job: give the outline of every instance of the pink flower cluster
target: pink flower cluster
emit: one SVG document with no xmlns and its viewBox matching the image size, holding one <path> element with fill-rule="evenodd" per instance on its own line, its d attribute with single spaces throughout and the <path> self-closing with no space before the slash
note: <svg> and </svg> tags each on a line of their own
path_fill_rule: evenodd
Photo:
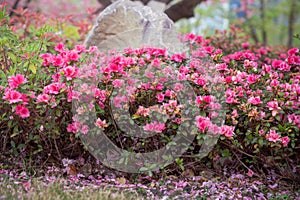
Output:
<svg viewBox="0 0 300 200">
<path fill-rule="evenodd" d="M 210 118 L 201 116 L 197 116 L 196 119 L 196 124 L 199 130 L 203 133 L 207 131 L 213 134 L 218 134 L 226 136 L 228 138 L 232 138 L 234 135 L 234 131 L 235 127 L 234 126 L 230 126 L 224 125 L 220 126 L 220 127 L 216 125 L 211 122 Z"/>
<path fill-rule="evenodd" d="M 163 132 L 166 128 L 164 123 L 160 123 L 156 121 L 151 123 L 146 124 L 143 128 L 145 131 L 159 133 Z"/>
<path fill-rule="evenodd" d="M 269 134 L 266 135 L 266 137 L 268 141 L 276 143 L 277 142 L 281 142 L 284 147 L 286 147 L 290 141 L 290 140 L 288 136 L 281 137 L 275 130 L 271 130 L 270 129 Z"/>
<path fill-rule="evenodd" d="M 14 111 L 16 115 L 18 115 L 22 118 L 26 118 L 30 116 L 30 112 L 28 108 L 25 106 L 28 104 L 29 100 L 28 95 L 23 93 L 18 92 L 16 89 L 19 89 L 20 85 L 26 83 L 26 79 L 24 75 L 20 74 L 17 74 L 17 75 L 9 77 L 8 81 L 9 85 L 9 87 L 5 88 L 4 95 L 1 99 L 6 100 L 10 103 L 8 104 L 17 104 L 15 108 L 13 108 Z M 30 97 L 34 97 L 34 95 L 29 95 Z"/>
</svg>

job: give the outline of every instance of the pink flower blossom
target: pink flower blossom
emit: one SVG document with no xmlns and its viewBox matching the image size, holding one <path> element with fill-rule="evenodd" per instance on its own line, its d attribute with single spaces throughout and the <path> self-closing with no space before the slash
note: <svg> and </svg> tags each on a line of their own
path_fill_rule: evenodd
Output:
<svg viewBox="0 0 300 200">
<path fill-rule="evenodd" d="M 264 134 L 264 130 L 262 129 L 261 129 L 257 132 L 259 132 L 259 135 L 263 135 Z"/>
<path fill-rule="evenodd" d="M 275 130 L 271 130 L 270 129 L 269 134 L 266 135 L 267 140 L 271 142 L 275 142 L 280 141 L 280 136 Z"/>
<path fill-rule="evenodd" d="M 250 45 L 250 43 L 246 42 L 244 43 L 242 43 L 242 47 L 243 49 L 247 49 Z"/>
<path fill-rule="evenodd" d="M 287 146 L 290 141 L 289 137 L 287 136 L 285 136 L 281 138 L 282 145 L 285 147 Z"/>
<path fill-rule="evenodd" d="M 53 82 L 59 82 L 60 81 L 60 77 L 61 77 L 60 73 L 58 73 L 53 75 L 52 74 L 52 78 Z"/>
<path fill-rule="evenodd" d="M 37 99 L 37 103 L 47 103 L 48 105 L 50 98 L 51 97 L 47 94 L 40 94 L 42 95 L 38 95 Z"/>
<path fill-rule="evenodd" d="M 248 103 L 252 104 L 253 105 L 257 105 L 262 103 L 262 100 L 261 102 L 260 97 L 251 97 L 248 99 Z"/>
<path fill-rule="evenodd" d="M 99 118 L 97 118 L 95 125 L 99 128 L 104 128 L 108 126 L 108 123 L 107 125 L 106 120 L 102 120 Z"/>
<path fill-rule="evenodd" d="M 268 109 L 272 111 L 272 116 L 276 116 L 276 115 L 281 108 L 278 106 L 278 102 L 276 101 L 271 101 L 267 103 L 267 107 L 270 108 Z"/>
<path fill-rule="evenodd" d="M 124 80 L 117 79 L 113 81 L 112 84 L 113 84 L 115 88 L 119 88 L 123 86 L 124 82 Z"/>
<path fill-rule="evenodd" d="M 160 91 L 162 90 L 164 86 L 160 83 L 157 83 L 156 87 L 155 85 L 155 90 Z"/>
<path fill-rule="evenodd" d="M 57 94 L 59 93 L 61 89 L 65 87 L 65 83 L 51 83 L 51 84 L 44 87 L 44 94 Z"/>
<path fill-rule="evenodd" d="M 77 61 L 79 59 L 79 55 L 77 51 L 76 50 L 72 50 L 68 52 L 67 55 L 69 60 L 72 61 Z"/>
<path fill-rule="evenodd" d="M 279 81 L 275 79 L 273 79 L 272 81 L 271 79 L 270 86 L 277 87 L 279 85 Z"/>
<path fill-rule="evenodd" d="M 208 132 L 214 134 L 220 134 L 220 127 L 218 125 L 211 123 L 211 124 L 208 129 Z"/>
<path fill-rule="evenodd" d="M 16 88 L 20 85 L 26 82 L 27 81 L 25 77 L 23 76 L 25 75 L 20 74 L 15 75 L 17 76 L 11 76 L 8 80 L 9 85 L 11 89 L 15 89 Z"/>
<path fill-rule="evenodd" d="M 180 83 L 175 83 L 174 86 L 174 88 L 173 88 L 175 92 L 179 92 L 183 89 L 183 85 Z"/>
<path fill-rule="evenodd" d="M 194 81 L 197 85 L 204 86 L 206 83 L 205 79 L 200 77 L 201 78 L 198 78 Z"/>
<path fill-rule="evenodd" d="M 194 43 L 196 41 L 197 37 L 196 35 L 192 33 L 187 33 L 189 34 L 185 34 L 185 39 L 186 39 L 192 43 Z"/>
<path fill-rule="evenodd" d="M 258 81 L 259 77 L 258 75 L 252 74 L 248 76 L 247 81 L 251 84 L 252 84 Z"/>
<path fill-rule="evenodd" d="M 85 46 L 83 45 L 75 45 L 75 50 L 79 53 L 86 51 L 85 50 Z"/>
<path fill-rule="evenodd" d="M 42 54 L 41 57 L 43 60 L 42 65 L 44 66 L 48 66 L 52 63 L 53 57 L 53 55 L 48 53 L 44 54 Z"/>
<path fill-rule="evenodd" d="M 186 58 L 185 54 L 176 54 L 172 55 L 170 59 L 173 61 L 177 62 L 181 62 Z"/>
<path fill-rule="evenodd" d="M 87 125 L 83 125 L 81 128 L 81 132 L 84 134 L 87 134 L 89 130 L 88 126 Z"/>
<path fill-rule="evenodd" d="M 52 59 L 52 64 L 57 67 L 63 67 L 65 64 L 65 60 L 61 57 L 63 56 L 57 55 L 59 56 L 53 56 Z"/>
<path fill-rule="evenodd" d="M 88 53 L 92 53 L 97 51 L 99 49 L 95 46 L 90 46 L 88 50 Z"/>
<path fill-rule="evenodd" d="M 207 131 L 206 130 L 207 128 L 208 130 L 211 125 L 211 122 L 209 118 L 208 117 L 198 116 L 196 118 L 196 124 L 199 130 L 203 132 Z"/>
<path fill-rule="evenodd" d="M 14 103 L 21 102 L 23 101 L 23 97 L 22 94 L 17 91 L 9 89 L 10 88 L 6 88 L 5 91 L 3 98 L 5 100 L 9 101 L 10 104 Z"/>
<path fill-rule="evenodd" d="M 149 110 L 150 112 L 149 108 L 144 108 L 143 106 L 139 106 L 139 107 L 136 113 L 137 115 L 141 115 L 145 117 L 149 116 Z"/>
<path fill-rule="evenodd" d="M 122 107 L 122 103 L 125 102 L 127 102 L 127 97 L 125 96 L 117 96 L 113 98 L 114 105 L 118 108 L 121 108 Z"/>
<path fill-rule="evenodd" d="M 164 94 L 162 93 L 158 93 L 156 96 L 156 97 L 158 101 L 159 102 L 163 102 L 164 98 Z"/>
<path fill-rule="evenodd" d="M 150 132 L 161 133 L 166 128 L 164 123 L 160 123 L 156 121 L 155 122 L 147 124 L 143 127 L 144 130 Z"/>
<path fill-rule="evenodd" d="M 293 48 L 288 50 L 288 55 L 290 56 L 297 55 L 295 54 L 299 53 L 299 49 L 297 48 Z"/>
<path fill-rule="evenodd" d="M 63 70 L 62 70 L 64 74 L 65 75 L 67 80 L 71 80 L 75 78 L 76 78 L 77 75 L 79 70 L 78 68 L 70 66 L 66 66 L 68 67 L 63 68 Z"/>
<path fill-rule="evenodd" d="M 27 108 L 23 105 L 17 105 L 15 109 L 15 114 L 19 115 L 21 118 L 26 118 L 30 116 L 30 112 L 29 112 L 28 108 Z"/>
<path fill-rule="evenodd" d="M 235 127 L 233 126 L 231 126 L 223 125 L 221 128 L 220 134 L 223 135 L 225 135 L 227 137 L 232 137 L 234 135 L 234 131 Z"/>
<path fill-rule="evenodd" d="M 225 79 L 225 81 L 227 84 L 231 82 L 232 81 L 232 77 L 230 76 L 226 76 Z"/>
<path fill-rule="evenodd" d="M 224 71 L 222 70 L 227 71 L 228 70 L 227 65 L 226 63 L 222 63 L 220 64 L 216 64 L 216 69 L 219 71 Z"/>
<path fill-rule="evenodd" d="M 214 49 L 214 47 L 210 46 L 206 46 L 208 47 L 203 47 L 204 51 L 209 54 L 212 54 Z"/>
<path fill-rule="evenodd" d="M 251 177 L 255 174 L 254 173 L 253 171 L 249 169 L 247 174 L 250 178 Z"/>
<path fill-rule="evenodd" d="M 64 51 L 64 44 L 61 42 L 56 45 L 58 46 L 55 46 L 55 49 L 54 47 L 55 51 L 61 52 Z"/>
</svg>

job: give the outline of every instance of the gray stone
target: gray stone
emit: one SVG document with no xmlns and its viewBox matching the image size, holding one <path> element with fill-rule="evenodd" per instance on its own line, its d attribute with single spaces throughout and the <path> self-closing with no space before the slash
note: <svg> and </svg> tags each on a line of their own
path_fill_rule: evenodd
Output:
<svg viewBox="0 0 300 200">
<path fill-rule="evenodd" d="M 147 6 L 142 5 L 142 3 L 137 1 L 133 2 L 128 0 L 120 0 L 113 3 L 100 13 L 93 28 L 88 35 L 85 41 L 85 47 L 96 46 L 103 52 L 110 50 L 122 50 L 127 47 L 138 48 L 149 45 L 156 47 L 172 48 L 174 52 L 177 52 L 182 46 L 178 39 L 178 34 L 175 29 L 173 22 L 169 19 L 167 15 L 162 12 L 154 10 Z"/>
<path fill-rule="evenodd" d="M 153 0 L 152 0 L 146 5 L 148 6 L 152 8 L 152 9 L 157 11 L 164 12 L 164 9 L 165 11 L 167 5 L 165 3 Z"/>
</svg>

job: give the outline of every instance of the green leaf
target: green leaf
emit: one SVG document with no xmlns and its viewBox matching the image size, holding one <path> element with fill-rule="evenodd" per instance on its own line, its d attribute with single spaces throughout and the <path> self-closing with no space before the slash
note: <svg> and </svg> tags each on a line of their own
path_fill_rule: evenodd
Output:
<svg viewBox="0 0 300 200">
<path fill-rule="evenodd" d="M 29 68 L 33 74 L 36 74 L 36 68 L 34 64 L 35 63 L 30 63 Z"/>
<path fill-rule="evenodd" d="M 72 26 L 65 26 L 63 29 L 64 34 L 63 35 L 68 38 L 74 39 L 76 40 L 80 38 L 80 36 L 78 32 L 78 27 Z"/>
<path fill-rule="evenodd" d="M 15 126 L 13 130 L 13 133 L 10 137 L 12 138 L 18 135 L 19 133 L 18 126 Z"/>
<path fill-rule="evenodd" d="M 264 143 L 263 138 L 260 138 L 258 141 L 258 143 L 260 147 L 263 146 Z"/>
<path fill-rule="evenodd" d="M 17 62 L 17 58 L 16 55 L 12 54 L 14 53 L 8 52 L 7 53 L 8 57 L 9 56 L 13 63 L 16 63 Z"/>
</svg>

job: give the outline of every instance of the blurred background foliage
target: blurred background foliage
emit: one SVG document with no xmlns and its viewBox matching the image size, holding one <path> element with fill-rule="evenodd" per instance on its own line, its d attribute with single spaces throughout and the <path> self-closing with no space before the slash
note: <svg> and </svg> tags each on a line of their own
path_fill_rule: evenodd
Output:
<svg viewBox="0 0 300 200">
<path fill-rule="evenodd" d="M 280 46 L 290 46 L 300 47 L 300 40 L 294 36 L 300 33 L 300 0 L 221 0 L 209 1 L 209 0 L 198 5 L 195 9 L 195 17 L 187 19 L 182 19 L 176 23 L 176 24 L 180 31 L 185 32 L 192 32 L 199 35 L 209 36 L 214 34 L 216 30 L 227 30 L 231 24 L 242 28 L 245 30 L 245 34 L 248 35 L 253 43 L 261 43 L 265 45 Z"/>
<path fill-rule="evenodd" d="M 260 43 L 264 45 L 296 47 L 300 47 L 300 40 L 293 36 L 300 34 L 300 0 L 199 0 L 200 4 L 194 8 L 194 16 L 187 19 L 183 18 L 176 22 L 177 28 L 182 32 L 186 33 L 191 32 L 199 35 L 210 36 L 214 34 L 216 30 L 227 30 L 231 24 L 244 29 L 246 35 L 248 35 L 253 43 Z M 54 0 L 50 1 L 46 0 L 2 0 L 0 2 L 5 3 L 11 8 L 27 8 L 50 15 L 55 16 L 69 15 L 75 19 L 86 20 L 93 15 L 95 16 L 108 5 L 115 0 Z M 167 3 L 166 8 L 184 0 L 152 0 Z M 149 3 L 150 0 L 139 0 L 145 4 Z M 178 12 L 184 12 L 182 7 Z M 192 0 L 196 2 L 198 0 Z"/>
</svg>

